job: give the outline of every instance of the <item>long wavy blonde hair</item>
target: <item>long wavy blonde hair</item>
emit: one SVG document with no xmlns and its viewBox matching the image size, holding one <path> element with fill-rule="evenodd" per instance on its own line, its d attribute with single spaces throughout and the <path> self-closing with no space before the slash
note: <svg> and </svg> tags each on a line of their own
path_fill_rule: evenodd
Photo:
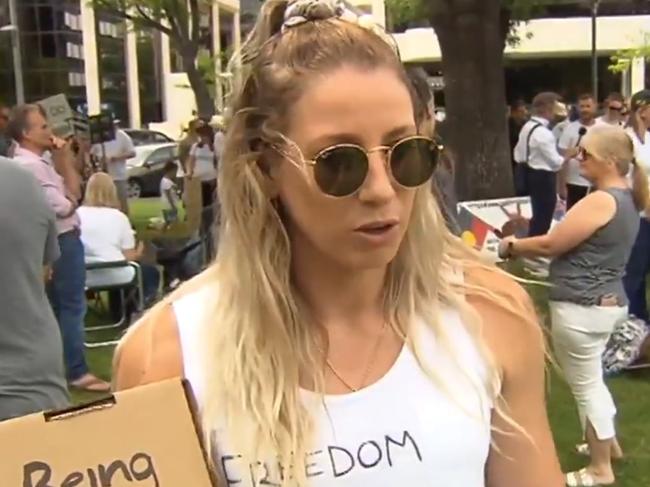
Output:
<svg viewBox="0 0 650 487">
<path fill-rule="evenodd" d="M 409 86 L 398 56 L 386 41 L 368 29 L 337 18 L 309 22 L 280 32 L 287 0 L 266 0 L 257 23 L 240 53 L 239 86 L 233 94 L 228 131 L 219 176 L 219 194 L 222 221 L 217 259 L 203 277 L 213 284 L 210 306 L 203 311 L 200 357 L 204 378 L 201 416 L 209 445 L 216 450 L 214 430 L 224 428 L 229 445 L 250 462 L 270 458 L 295 467 L 283 485 L 306 485 L 305 469 L 300 467 L 314 437 L 315 427 L 311 413 L 301 399 L 301 385 L 308 384 L 323 394 L 324 374 L 323 340 L 291 279 L 291 248 L 279 206 L 269 196 L 266 176 L 272 156 L 271 147 L 283 143 L 280 134 L 286 126 L 289 109 L 312 77 L 326 74 L 345 64 L 364 69 L 389 68 Z M 389 265 L 384 293 L 385 312 L 394 330 L 412 350 L 426 369 L 412 326 L 413 318 L 421 316 L 442 343 L 454 350 L 439 319 L 445 306 L 458 309 L 489 366 L 488 384 L 475 384 L 477 391 L 489 391 L 490 400 L 496 405 L 500 387 L 499 370 L 480 338 L 482 322 L 476 311 L 465 301 L 468 295 L 479 295 L 528 320 L 524 308 L 509 297 L 454 277 L 459 269 L 486 268 L 475 252 L 450 234 L 427 185 L 417 191 L 408 230 L 395 260 Z M 445 388 L 444 380 L 432 370 L 426 370 L 431 379 Z"/>
</svg>

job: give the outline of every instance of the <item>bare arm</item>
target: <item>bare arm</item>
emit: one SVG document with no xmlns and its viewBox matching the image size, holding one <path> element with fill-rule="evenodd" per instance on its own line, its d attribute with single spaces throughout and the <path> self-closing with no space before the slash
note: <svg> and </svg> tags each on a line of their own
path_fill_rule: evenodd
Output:
<svg viewBox="0 0 650 487">
<path fill-rule="evenodd" d="M 113 382 L 113 388 L 118 391 L 177 377 L 182 377 L 184 373 L 183 369 L 181 349 L 177 326 L 170 303 L 162 302 L 154 307 L 143 319 L 131 327 L 116 350 L 113 362 L 114 377 Z"/>
<path fill-rule="evenodd" d="M 144 243 L 140 242 L 136 248 L 132 249 L 127 249 L 121 250 L 124 256 L 127 261 L 135 261 L 139 260 L 142 256 L 144 252 Z"/>
<path fill-rule="evenodd" d="M 567 214 L 565 218 L 552 229 L 550 233 L 546 235 L 518 240 L 513 238 L 504 239 L 501 246 L 506 246 L 511 242 L 510 252 L 511 256 L 545 256 L 550 257 L 560 255 L 567 252 L 586 240 L 598 230 L 609 222 L 613 217 L 616 211 L 616 202 L 612 196 L 602 191 L 596 191 L 578 202 Z"/>
<path fill-rule="evenodd" d="M 489 287 L 508 300 L 518 314 L 510 312 L 479 296 L 470 296 L 468 300 L 482 317 L 484 323 L 483 332 L 485 341 L 501 373 L 502 382 L 500 406 L 516 424 L 516 429 L 502 416 L 494 411 L 492 420 L 493 432 L 493 446 L 488 458 L 486 473 L 486 487 L 564 487 L 564 483 L 547 416 L 545 397 L 545 349 L 542 331 L 527 293 L 511 279 L 496 271 L 481 271 L 467 274 L 469 282 Z"/>
<path fill-rule="evenodd" d="M 192 154 L 191 153 L 188 160 L 188 164 L 187 173 L 188 177 L 191 178 L 194 176 L 194 173 L 196 165 L 196 156 Z"/>
<path fill-rule="evenodd" d="M 114 390 L 123 390 L 147 384 L 184 376 L 183 360 L 177 323 L 171 303 L 175 300 L 179 299 L 202 288 L 209 283 L 209 277 L 204 273 L 187 282 L 177 291 L 156 305 L 139 321 L 135 325 L 131 326 L 116 349 L 113 364 L 114 376 Z"/>
</svg>

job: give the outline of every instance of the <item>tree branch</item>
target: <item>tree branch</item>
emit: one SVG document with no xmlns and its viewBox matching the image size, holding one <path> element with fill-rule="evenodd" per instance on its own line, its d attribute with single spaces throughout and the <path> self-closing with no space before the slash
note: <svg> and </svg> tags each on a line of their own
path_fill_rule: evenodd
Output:
<svg viewBox="0 0 650 487">
<path fill-rule="evenodd" d="M 169 36 L 174 36 L 174 32 L 163 24 L 151 18 L 143 11 L 141 6 L 136 5 L 136 9 L 139 15 L 133 15 L 128 11 L 128 7 L 122 2 L 116 3 L 99 0 L 95 0 L 92 4 L 96 7 L 122 19 L 130 21 L 139 26 L 158 30 Z"/>
<path fill-rule="evenodd" d="M 179 38 L 185 42 L 190 41 L 187 10 L 184 0 L 176 0 L 172 2 L 166 2 L 163 9 L 169 21 L 177 31 L 179 34 Z M 183 7 L 179 9 L 179 3 L 183 2 Z"/>
<path fill-rule="evenodd" d="M 146 13 L 140 5 L 136 5 L 136 10 L 137 10 L 142 22 L 149 27 L 156 29 L 162 32 L 171 37 L 174 35 L 173 31 L 166 26 L 152 18 L 148 15 Z"/>
</svg>

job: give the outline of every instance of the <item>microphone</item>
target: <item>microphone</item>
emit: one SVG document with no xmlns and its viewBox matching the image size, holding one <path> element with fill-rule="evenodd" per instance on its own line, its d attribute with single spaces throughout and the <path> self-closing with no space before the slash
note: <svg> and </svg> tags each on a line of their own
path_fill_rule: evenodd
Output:
<svg viewBox="0 0 650 487">
<path fill-rule="evenodd" d="M 581 127 L 578 132 L 579 136 L 576 146 L 579 146 L 581 140 L 587 132 L 587 128 L 585 127 Z"/>
</svg>

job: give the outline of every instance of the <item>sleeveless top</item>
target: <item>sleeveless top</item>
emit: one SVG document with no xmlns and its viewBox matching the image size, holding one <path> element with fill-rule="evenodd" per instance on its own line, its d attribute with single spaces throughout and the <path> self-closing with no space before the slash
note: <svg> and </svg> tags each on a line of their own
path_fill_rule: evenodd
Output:
<svg viewBox="0 0 650 487">
<path fill-rule="evenodd" d="M 492 406 L 488 393 L 486 364 L 463 325 L 457 312 L 448 310 L 443 313 L 441 322 L 455 351 L 454 358 L 435 340 L 432 333 L 421 324 L 415 327 L 426 363 L 444 380 L 445 387 L 439 387 L 425 375 L 412 352 L 405 345 L 391 369 L 377 382 L 359 391 L 344 395 L 326 395 L 323 400 L 316 393 L 302 390 L 303 400 L 316 419 L 316 441 L 305 462 L 308 487 L 386 487 L 407 486 L 430 487 L 485 487 L 485 468 L 491 441 L 490 415 Z M 199 358 L 201 311 L 213 296 L 203 290 L 174 302 L 174 310 L 180 334 L 185 376 L 192 386 L 200 412 L 203 402 L 202 386 L 204 375 Z M 258 461 L 255 465 L 245 464 L 238 453 L 230 448 L 224 429 L 218 427 L 211 435 L 216 441 L 214 464 L 222 487 L 282 486 L 282 468 L 275 462 Z"/>
<path fill-rule="evenodd" d="M 553 285 L 550 292 L 550 299 L 554 301 L 564 301 L 586 306 L 598 305 L 602 297 L 608 295 L 617 296 L 621 305 L 626 305 L 628 302 L 622 281 L 629 256 L 638 232 L 640 220 L 630 189 L 610 188 L 604 190 L 616 200 L 616 212 L 610 221 L 575 248 L 553 260 L 550 267 L 550 281 Z"/>
</svg>

